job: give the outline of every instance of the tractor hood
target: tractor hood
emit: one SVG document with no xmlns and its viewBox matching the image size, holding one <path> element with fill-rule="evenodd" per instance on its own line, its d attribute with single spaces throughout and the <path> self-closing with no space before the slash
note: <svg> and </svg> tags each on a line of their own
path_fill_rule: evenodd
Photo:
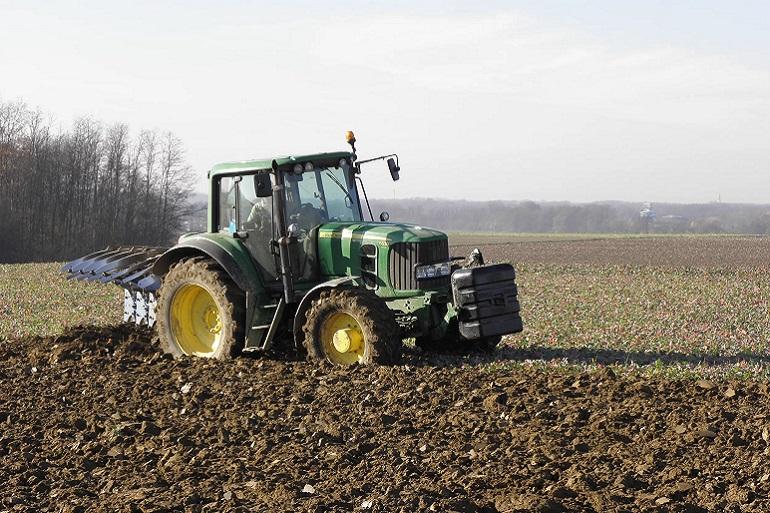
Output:
<svg viewBox="0 0 770 513">
<path fill-rule="evenodd" d="M 387 275 L 388 255 L 392 247 L 396 246 L 400 248 L 427 243 L 432 247 L 447 248 L 438 250 L 442 256 L 441 260 L 448 260 L 447 235 L 440 231 L 412 224 L 381 222 L 348 222 L 344 223 L 332 222 L 320 226 L 317 233 L 318 257 L 320 274 L 324 277 L 346 276 L 359 276 L 366 273 L 368 265 L 373 266 L 368 270 L 379 275 L 382 285 L 390 284 Z M 426 251 L 425 256 L 430 257 Z"/>
<path fill-rule="evenodd" d="M 443 232 L 434 229 L 412 224 L 383 222 L 334 222 L 321 225 L 318 231 L 319 242 L 324 239 L 361 240 L 380 246 L 388 246 L 398 242 L 418 242 L 448 238 Z"/>
</svg>

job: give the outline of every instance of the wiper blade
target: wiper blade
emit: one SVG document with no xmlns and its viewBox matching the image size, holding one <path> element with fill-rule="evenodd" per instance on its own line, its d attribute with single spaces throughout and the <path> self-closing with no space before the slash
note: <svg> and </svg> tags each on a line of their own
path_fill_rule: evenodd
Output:
<svg viewBox="0 0 770 513">
<path fill-rule="evenodd" d="M 355 203 L 352 197 L 347 189 L 331 172 L 327 170 L 325 173 L 345 194 L 350 200 L 353 205 Z"/>
</svg>

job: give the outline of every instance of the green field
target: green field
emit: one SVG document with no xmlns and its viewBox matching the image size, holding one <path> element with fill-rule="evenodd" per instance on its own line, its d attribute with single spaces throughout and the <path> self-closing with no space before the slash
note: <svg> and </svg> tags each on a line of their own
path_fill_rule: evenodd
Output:
<svg viewBox="0 0 770 513">
<path fill-rule="evenodd" d="M 458 254 L 477 243 L 496 261 L 511 261 L 517 265 L 525 332 L 505 339 L 503 348 L 491 357 L 468 356 L 467 363 L 495 366 L 540 365 L 582 368 L 611 365 L 619 371 L 694 376 L 752 377 L 770 375 L 770 281 L 767 276 L 770 248 L 769 239 L 746 237 L 606 237 L 564 236 L 535 239 L 530 235 L 452 235 L 452 244 Z M 120 288 L 67 281 L 57 272 L 58 264 L 0 265 L 0 339 L 29 335 L 55 335 L 68 326 L 83 324 L 112 324 L 120 321 L 122 304 Z"/>
<path fill-rule="evenodd" d="M 100 287 L 87 283 L 67 280 L 58 271 L 60 264 L 43 263 L 45 264 L 24 264 L 0 265 L 0 340 L 27 335 L 43 336 L 54 335 L 61 332 L 65 327 L 86 324 L 102 325 L 116 323 L 122 321 L 122 290 L 113 286 Z"/>
</svg>

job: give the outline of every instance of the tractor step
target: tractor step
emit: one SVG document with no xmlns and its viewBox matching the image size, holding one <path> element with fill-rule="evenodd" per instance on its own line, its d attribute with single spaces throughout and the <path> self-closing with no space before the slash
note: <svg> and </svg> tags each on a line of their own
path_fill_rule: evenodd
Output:
<svg viewBox="0 0 770 513">
<path fill-rule="evenodd" d="M 265 351 L 271 348 L 277 331 L 285 309 L 285 302 L 282 297 L 276 304 L 268 304 L 260 307 L 265 310 L 275 309 L 269 324 L 260 324 L 251 327 L 251 332 L 257 332 L 246 337 L 247 339 L 244 349 L 245 352 Z"/>
</svg>

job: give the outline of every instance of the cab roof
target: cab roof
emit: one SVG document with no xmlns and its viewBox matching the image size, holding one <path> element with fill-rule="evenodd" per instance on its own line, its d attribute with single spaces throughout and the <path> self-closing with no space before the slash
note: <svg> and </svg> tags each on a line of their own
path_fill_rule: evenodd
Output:
<svg viewBox="0 0 770 513">
<path fill-rule="evenodd" d="M 258 159 L 234 162 L 227 162 L 218 164 L 212 167 L 209 176 L 213 176 L 227 174 L 237 174 L 251 171 L 268 170 L 272 169 L 274 160 L 280 170 L 288 170 L 298 163 L 312 162 L 317 167 L 323 167 L 333 165 L 337 165 L 342 158 L 350 159 L 352 153 L 348 152 L 329 152 L 292 156 L 281 156 L 265 159 Z"/>
</svg>

